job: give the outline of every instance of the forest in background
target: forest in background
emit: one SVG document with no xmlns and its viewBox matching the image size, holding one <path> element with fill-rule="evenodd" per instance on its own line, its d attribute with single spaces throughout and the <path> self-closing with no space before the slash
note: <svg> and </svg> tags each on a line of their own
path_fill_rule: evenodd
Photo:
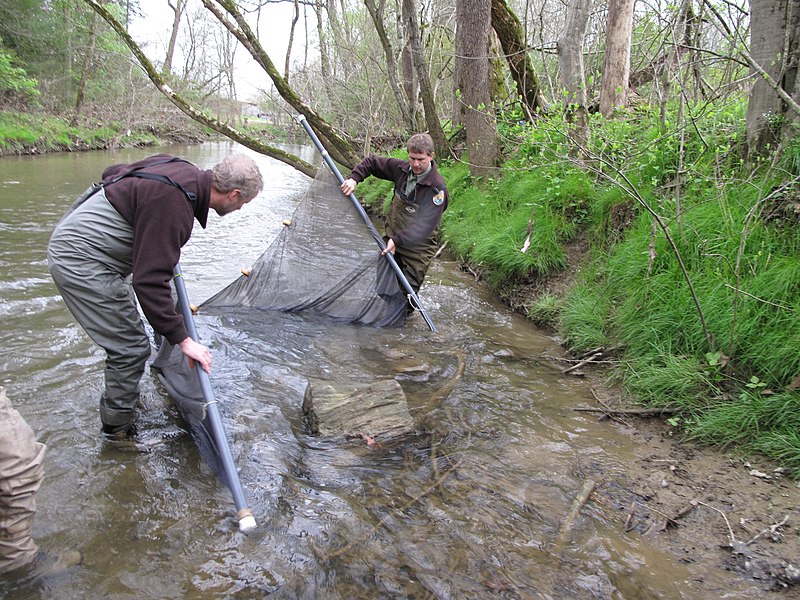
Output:
<svg viewBox="0 0 800 600">
<path fill-rule="evenodd" d="M 366 152 L 400 147 L 409 133 L 424 130 L 432 134 L 452 199 L 442 225 L 449 250 L 519 311 L 557 332 L 573 355 L 615 361 L 613 372 L 636 401 L 661 413 L 674 432 L 740 452 L 766 454 L 794 477 L 800 477 L 800 235 L 797 65 L 800 54 L 800 0 L 733 2 L 686 0 L 676 4 L 627 0 L 554 2 L 493 0 L 305 0 L 163 0 L 173 17 L 162 45 L 136 40 L 129 25 L 146 17 L 149 2 L 82 0 L 7 0 L 0 8 L 0 139 L 5 151 L 31 149 L 45 139 L 61 139 L 53 148 L 75 149 L 219 133 L 311 175 L 315 167 L 273 145 L 276 135 L 297 130 L 290 117 L 302 113 L 338 163 L 351 168 Z M 262 71 L 264 83 L 256 97 L 238 98 L 242 57 Z M 260 42 L 278 30 L 290 32 L 283 56 L 270 55 Z M 363 188 L 364 200 L 381 210 L 389 190 L 380 183 Z M 289 5 L 286 23 L 269 15 L 276 4 Z"/>
</svg>

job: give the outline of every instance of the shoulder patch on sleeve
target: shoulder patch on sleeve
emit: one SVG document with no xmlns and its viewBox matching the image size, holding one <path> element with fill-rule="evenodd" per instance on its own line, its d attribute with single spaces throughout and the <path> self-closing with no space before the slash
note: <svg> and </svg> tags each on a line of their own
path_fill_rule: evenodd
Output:
<svg viewBox="0 0 800 600">
<path fill-rule="evenodd" d="M 445 199 L 445 191 L 443 190 L 439 190 L 433 197 L 433 203 L 437 206 L 441 206 Z"/>
</svg>

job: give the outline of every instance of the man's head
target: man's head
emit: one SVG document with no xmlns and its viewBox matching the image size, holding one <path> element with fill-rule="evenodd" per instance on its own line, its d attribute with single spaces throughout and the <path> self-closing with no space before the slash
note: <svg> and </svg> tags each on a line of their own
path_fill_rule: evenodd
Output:
<svg viewBox="0 0 800 600">
<path fill-rule="evenodd" d="M 414 175 L 419 175 L 427 170 L 434 156 L 434 148 L 433 141 L 430 135 L 426 133 L 418 133 L 411 136 L 408 140 L 407 145 L 409 165 Z"/>
<path fill-rule="evenodd" d="M 257 196 L 263 188 L 263 180 L 259 168 L 253 160 L 241 154 L 233 154 L 228 156 L 212 168 L 212 189 L 210 207 L 222 216 L 240 209 L 245 204 Z"/>
</svg>

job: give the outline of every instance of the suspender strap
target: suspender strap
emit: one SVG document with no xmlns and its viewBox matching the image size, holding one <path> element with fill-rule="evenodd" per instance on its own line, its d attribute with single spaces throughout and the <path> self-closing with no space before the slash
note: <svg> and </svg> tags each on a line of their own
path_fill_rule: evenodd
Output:
<svg viewBox="0 0 800 600">
<path fill-rule="evenodd" d="M 176 182 L 169 177 L 161 174 L 151 173 L 141 170 L 146 168 L 173 162 L 189 162 L 177 157 L 170 157 L 172 158 L 158 160 L 146 166 L 137 167 L 113 178 L 103 185 L 109 185 L 115 183 L 120 180 L 127 177 L 136 177 L 158 181 L 174 187 L 180 190 L 190 202 L 195 202 L 197 198 L 196 194 L 187 190 L 180 184 Z"/>
<path fill-rule="evenodd" d="M 197 198 L 196 194 L 187 190 L 180 184 L 176 182 L 169 177 L 164 175 L 140 171 L 139 171 L 124 175 L 127 177 L 134 177 L 159 181 L 177 188 L 185 195 L 190 202 L 194 202 Z"/>
</svg>

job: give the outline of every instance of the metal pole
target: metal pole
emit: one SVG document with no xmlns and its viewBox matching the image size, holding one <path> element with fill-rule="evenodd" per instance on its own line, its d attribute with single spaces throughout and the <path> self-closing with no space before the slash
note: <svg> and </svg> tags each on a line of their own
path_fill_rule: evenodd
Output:
<svg viewBox="0 0 800 600">
<path fill-rule="evenodd" d="M 222 462 L 222 466 L 237 509 L 237 517 L 240 531 L 245 532 L 256 528 L 256 523 L 252 511 L 248 508 L 222 422 L 217 403 L 210 382 L 209 374 L 198 364 L 194 365 L 199 379 L 213 436 Z M 188 333 L 194 341 L 199 342 L 199 340 L 179 263 L 174 266 L 174 282 L 180 307 Z"/>
<path fill-rule="evenodd" d="M 415 308 L 417 308 L 432 332 L 436 333 L 437 329 L 432 322 L 402 270 L 398 266 L 392 253 L 386 253 L 385 256 L 398 278 L 400 282 L 413 301 Z M 308 123 L 304 115 L 300 114 L 294 118 L 301 124 L 320 152 L 324 160 L 336 177 L 340 184 L 344 182 L 343 176 L 323 145 Z M 382 251 L 386 249 L 386 244 L 375 228 L 366 212 L 354 194 L 350 194 L 349 198 L 355 207 Z"/>
</svg>

